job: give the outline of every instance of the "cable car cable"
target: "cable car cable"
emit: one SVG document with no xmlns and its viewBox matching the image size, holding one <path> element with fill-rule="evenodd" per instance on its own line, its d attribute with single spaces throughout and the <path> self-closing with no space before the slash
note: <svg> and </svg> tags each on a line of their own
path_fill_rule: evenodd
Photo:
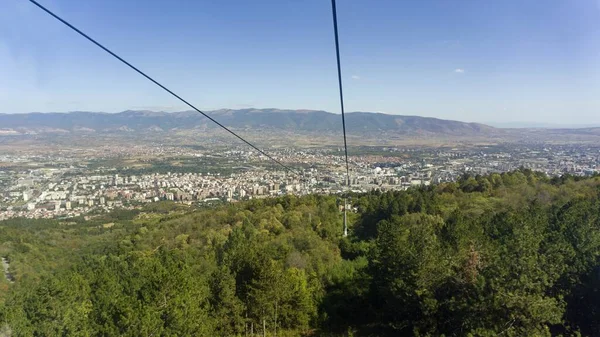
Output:
<svg viewBox="0 0 600 337">
<path fill-rule="evenodd" d="M 108 53 L 112 56 L 120 61 L 173 96 L 205 117 L 243 142 L 282 167 L 288 171 L 298 174 L 300 173 L 277 160 L 267 153 L 243 138 L 222 124 L 187 101 L 151 77 L 104 46 L 74 26 L 34 0 L 28 0 L 32 3 L 47 13 L 85 38 Z"/>
</svg>

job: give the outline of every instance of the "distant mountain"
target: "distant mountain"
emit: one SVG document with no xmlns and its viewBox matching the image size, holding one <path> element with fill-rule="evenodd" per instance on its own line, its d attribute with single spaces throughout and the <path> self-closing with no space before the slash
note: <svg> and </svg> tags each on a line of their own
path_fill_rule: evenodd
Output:
<svg viewBox="0 0 600 337">
<path fill-rule="evenodd" d="M 157 132 L 218 127 L 195 111 L 186 111 L 170 113 L 162 112 L 128 110 L 118 113 L 83 112 L 55 113 L 1 114 L 0 115 L 0 134 L 29 134 L 53 132 L 71 132 L 75 133 L 90 132 Z M 346 115 L 347 132 L 357 135 L 362 134 L 377 135 L 378 133 L 421 136 L 435 135 L 442 136 L 488 136 L 503 131 L 483 124 L 469 123 L 425 117 L 394 115 L 365 112 L 353 112 Z M 252 109 L 242 109 L 236 110 L 222 109 L 206 113 L 224 125 L 237 129 L 294 131 L 301 132 L 339 132 L 341 127 L 341 116 L 324 111 L 308 110 Z"/>
<path fill-rule="evenodd" d="M 491 122 L 486 124 L 498 128 L 532 128 L 555 129 L 575 129 L 592 128 L 596 128 L 600 127 L 600 124 L 559 124 L 539 122 L 509 122 L 503 123 L 495 122 Z"/>
</svg>

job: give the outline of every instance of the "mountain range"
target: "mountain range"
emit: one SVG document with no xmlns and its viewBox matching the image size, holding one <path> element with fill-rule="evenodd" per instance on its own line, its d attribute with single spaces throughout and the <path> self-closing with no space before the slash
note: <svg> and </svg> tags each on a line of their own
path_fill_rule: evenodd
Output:
<svg viewBox="0 0 600 337">
<path fill-rule="evenodd" d="M 105 133 L 168 132 L 190 130 L 207 130 L 219 127 L 195 111 L 167 112 L 141 111 L 128 110 L 118 113 L 86 112 L 6 114 L 0 114 L 0 135 L 15 135 L 49 133 Z M 600 128 L 564 129 L 521 129 L 499 128 L 477 123 L 470 123 L 426 117 L 398 115 L 368 112 L 352 112 L 346 114 L 346 125 L 348 134 L 353 136 L 419 138 L 435 137 L 454 138 L 502 139 L 564 137 L 570 136 L 600 137 Z M 330 112 L 315 110 L 246 109 L 223 109 L 205 112 L 210 116 L 222 124 L 233 129 L 251 131 L 281 131 L 290 133 L 306 133 L 333 134 L 341 131 L 341 116 Z"/>
<path fill-rule="evenodd" d="M 161 131 L 218 127 L 196 111 L 166 112 L 142 111 L 129 110 L 118 113 L 83 112 L 51 113 L 0 114 L 0 129 L 19 133 L 46 132 L 80 132 L 147 131 Z M 250 109 L 229 110 L 231 109 L 222 109 L 205 112 L 224 125 L 235 129 L 272 129 L 292 131 L 307 131 L 311 132 L 338 131 L 341 127 L 341 115 L 324 111 L 310 110 Z M 429 133 L 440 134 L 467 135 L 489 132 L 495 128 L 483 124 L 469 123 L 425 117 L 393 115 L 367 112 L 351 112 L 346 115 L 347 129 L 357 133 L 385 131 L 401 134 L 424 134 Z"/>
</svg>

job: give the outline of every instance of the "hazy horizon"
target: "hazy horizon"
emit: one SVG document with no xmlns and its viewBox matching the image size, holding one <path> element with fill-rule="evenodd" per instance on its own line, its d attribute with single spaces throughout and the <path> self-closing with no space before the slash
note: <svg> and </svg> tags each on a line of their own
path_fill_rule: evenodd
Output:
<svg viewBox="0 0 600 337">
<path fill-rule="evenodd" d="M 377 111 L 347 111 L 346 114 L 359 113 L 374 113 L 401 116 L 413 116 L 427 118 L 435 118 L 445 120 L 456 121 L 468 123 L 477 123 L 499 128 L 545 128 L 549 129 L 556 128 L 581 128 L 600 127 L 600 123 L 548 123 L 524 120 L 522 121 L 509 122 L 497 121 L 477 122 L 457 119 L 452 119 L 414 115 L 403 115 Z M 112 112 L 102 111 L 85 111 L 81 110 L 63 111 L 37 111 L 10 113 L 0 113 L 1 114 L 28 114 L 39 113 L 43 114 L 58 113 L 62 114 L 75 113 L 97 113 L 116 114 L 128 111 L 145 111 L 161 113 L 196 112 L 196 111 L 189 109 L 165 111 L 166 110 L 140 109 L 127 109 Z M 212 112 L 222 110 L 242 110 L 246 109 L 257 110 L 270 110 L 293 111 L 323 111 L 329 113 L 341 115 L 337 112 L 328 111 L 321 109 L 293 109 L 268 107 L 269 108 L 239 108 L 235 109 L 231 108 L 200 109 L 205 112 Z"/>
</svg>

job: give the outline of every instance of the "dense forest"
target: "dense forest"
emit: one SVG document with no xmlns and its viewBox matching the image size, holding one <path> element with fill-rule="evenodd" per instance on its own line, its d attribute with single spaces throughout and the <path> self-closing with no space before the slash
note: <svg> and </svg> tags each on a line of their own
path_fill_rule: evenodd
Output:
<svg viewBox="0 0 600 337">
<path fill-rule="evenodd" d="M 457 182 L 399 192 L 375 192 L 351 196 L 350 235 L 342 238 L 341 200 L 335 196 L 286 197 L 256 200 L 201 209 L 172 203 L 155 203 L 139 211 L 119 211 L 66 220 L 13 220 L 0 222 L 0 255 L 10 262 L 10 271 L 16 282 L 0 281 L 0 335 L 14 336 L 500 336 L 600 336 L 600 177 L 582 178 L 570 177 L 552 178 L 526 169 L 509 173 L 463 177 Z"/>
</svg>

